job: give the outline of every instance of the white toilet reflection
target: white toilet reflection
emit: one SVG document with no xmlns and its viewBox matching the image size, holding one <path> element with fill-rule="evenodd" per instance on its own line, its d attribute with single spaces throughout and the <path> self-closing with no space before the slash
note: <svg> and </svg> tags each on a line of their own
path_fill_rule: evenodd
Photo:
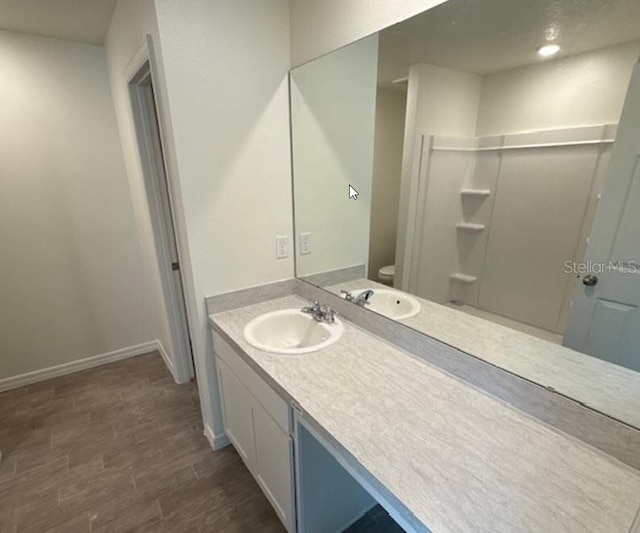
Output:
<svg viewBox="0 0 640 533">
<path fill-rule="evenodd" d="M 395 265 L 389 265 L 381 267 L 378 271 L 378 281 L 386 285 L 393 287 L 394 283 L 395 269 Z"/>
</svg>

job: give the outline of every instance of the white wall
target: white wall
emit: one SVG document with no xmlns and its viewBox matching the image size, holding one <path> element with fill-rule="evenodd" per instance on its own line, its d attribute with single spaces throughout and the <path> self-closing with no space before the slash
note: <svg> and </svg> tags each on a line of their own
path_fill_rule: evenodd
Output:
<svg viewBox="0 0 640 533">
<path fill-rule="evenodd" d="M 293 277 L 293 249 L 288 259 L 278 260 L 275 256 L 275 235 L 292 235 L 291 177 L 289 143 L 287 75 L 289 67 L 288 7 L 285 0 L 225 0 L 214 2 L 192 0 L 178 3 L 167 0 L 156 0 L 156 8 L 172 139 L 172 171 L 178 180 L 190 255 L 192 286 L 198 330 L 195 334 L 199 386 L 206 391 L 212 416 L 205 419 L 217 434 L 222 431 L 217 395 L 212 344 L 206 317 L 205 297 Z"/>
<path fill-rule="evenodd" d="M 427 64 L 417 64 L 410 67 L 408 92 L 410 100 L 415 103 L 415 107 L 407 108 L 407 114 L 411 113 L 415 121 L 413 134 L 418 135 L 425 133 L 442 136 L 461 137 L 471 137 L 475 134 L 482 83 L 482 77 L 477 75 Z"/>
<path fill-rule="evenodd" d="M 476 136 L 505 134 L 569 127 L 618 123 L 633 67 L 640 57 L 640 42 L 635 42 L 569 57 L 539 63 L 490 75 L 484 76 Z"/>
<path fill-rule="evenodd" d="M 368 256 L 374 140 L 378 40 L 374 35 L 294 70 L 291 76 L 291 95 L 296 217 L 296 238 L 308 231 L 311 235 L 311 253 L 306 255 L 297 254 L 297 276 L 305 276 L 367 264 Z M 349 199 L 349 184 L 359 192 L 357 200 Z"/>
<path fill-rule="evenodd" d="M 133 130 L 124 73 L 143 42 L 145 33 L 152 34 L 157 61 L 158 84 L 155 88 L 165 138 L 164 143 L 182 252 L 181 256 L 204 422 L 219 436 L 222 430 L 212 347 L 205 307 L 204 297 L 293 277 L 293 249 L 289 259 L 275 260 L 275 235 L 292 234 L 292 218 L 288 124 L 287 72 L 289 67 L 288 9 L 285 1 L 225 1 L 213 3 L 195 0 L 180 3 L 158 0 L 118 1 L 107 40 L 111 77 L 123 143 L 126 147 L 129 177 L 148 267 L 154 271 L 155 252 Z M 157 306 L 163 306 L 157 269 L 153 274 Z"/>
<path fill-rule="evenodd" d="M 394 264 L 396 243 L 401 176 L 402 158 L 406 104 L 406 91 L 392 90 L 379 87 L 377 91 L 372 200 L 368 274 L 370 279 L 377 279 L 378 270 L 384 266 Z"/>
<path fill-rule="evenodd" d="M 159 0 L 157 4 L 158 20 L 180 181 L 193 257 L 194 278 L 202 295 L 210 295 L 289 278 L 293 275 L 293 258 L 278 260 L 275 256 L 275 236 L 292 232 L 287 82 L 289 60 L 287 3 L 283 1 L 221 1 L 214 4 L 200 0 L 179 3 Z"/>
<path fill-rule="evenodd" d="M 290 0 L 291 50 L 292 65 L 296 66 L 325 54 L 427 10 L 442 3 L 447 0 Z"/>
<path fill-rule="evenodd" d="M 14 33 L 0 32 L 0 239 L 1 261 L 0 274 L 0 337 L 2 341 L 0 360 L 0 379 L 159 339 L 159 330 L 144 270 L 110 92 L 103 47 Z"/>
</svg>

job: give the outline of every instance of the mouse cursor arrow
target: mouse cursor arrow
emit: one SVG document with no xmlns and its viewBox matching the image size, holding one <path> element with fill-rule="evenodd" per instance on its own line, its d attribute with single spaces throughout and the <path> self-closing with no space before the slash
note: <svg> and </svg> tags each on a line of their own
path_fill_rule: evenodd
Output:
<svg viewBox="0 0 640 533">
<path fill-rule="evenodd" d="M 349 199 L 352 199 L 357 200 L 359 194 L 357 190 L 350 185 L 349 186 Z"/>
</svg>

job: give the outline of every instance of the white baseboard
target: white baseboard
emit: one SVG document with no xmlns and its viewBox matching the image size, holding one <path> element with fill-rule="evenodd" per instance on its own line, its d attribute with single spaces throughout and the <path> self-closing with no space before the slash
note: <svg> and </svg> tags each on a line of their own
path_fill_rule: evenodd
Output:
<svg viewBox="0 0 640 533">
<path fill-rule="evenodd" d="M 173 361 L 166 351 L 162 343 L 158 340 L 156 340 L 156 349 L 160 354 L 162 358 L 170 372 L 173 378 L 176 383 L 182 383 L 178 378 L 177 372 Z"/>
<path fill-rule="evenodd" d="M 216 435 L 213 432 L 210 426 L 204 423 L 204 435 L 209 442 L 213 450 L 216 451 L 221 449 L 231 444 L 231 443 L 227 436 L 223 433 Z"/>
<path fill-rule="evenodd" d="M 15 376 L 7 378 L 0 379 L 0 392 L 35 383 L 57 377 L 77 372 L 109 363 L 145 354 L 155 351 L 159 351 L 168 367 L 175 379 L 175 375 L 173 369 L 173 365 L 164 348 L 159 340 L 155 340 L 113 351 L 77 360 Z"/>
</svg>

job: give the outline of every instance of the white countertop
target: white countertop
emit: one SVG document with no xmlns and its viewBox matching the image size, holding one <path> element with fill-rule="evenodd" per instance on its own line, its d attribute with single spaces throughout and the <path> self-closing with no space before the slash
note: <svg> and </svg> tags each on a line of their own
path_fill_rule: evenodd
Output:
<svg viewBox="0 0 640 533">
<path fill-rule="evenodd" d="M 443 305 L 412 295 L 421 304 L 421 310 L 416 316 L 398 321 L 427 335 L 535 383 L 548 387 L 589 407 L 634 427 L 640 429 L 640 373 L 573 350 Z M 341 289 L 354 290 L 377 287 L 391 289 L 387 286 L 365 279 L 361 279 L 325 288 L 339 295 Z"/>
<path fill-rule="evenodd" d="M 640 504 L 640 473 L 583 443 L 553 429 L 345 321 L 345 332 L 340 340 L 324 351 L 303 355 L 274 355 L 255 349 L 244 340 L 243 329 L 250 320 L 263 313 L 283 308 L 299 308 L 308 303 L 296 295 L 210 316 L 212 322 L 243 350 L 265 377 L 274 382 L 365 469 L 433 532 L 582 532 L 628 533 Z"/>
</svg>

